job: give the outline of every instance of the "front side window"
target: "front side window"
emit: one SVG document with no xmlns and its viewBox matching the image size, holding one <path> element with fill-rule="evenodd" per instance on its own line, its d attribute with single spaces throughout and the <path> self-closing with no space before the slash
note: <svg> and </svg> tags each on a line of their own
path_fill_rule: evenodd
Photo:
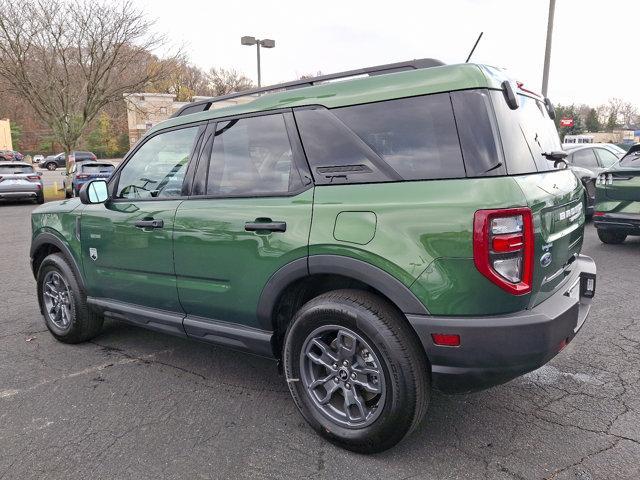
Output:
<svg viewBox="0 0 640 480">
<path fill-rule="evenodd" d="M 165 198 L 182 196 L 182 185 L 185 175 L 189 158 L 198 130 L 198 126 L 169 131 L 156 135 L 143 144 L 121 170 L 115 198 L 140 199 Z"/>
<path fill-rule="evenodd" d="M 209 168 L 206 194 L 214 196 L 240 196 L 283 195 L 295 190 L 301 186 L 302 180 L 293 160 L 293 155 L 284 119 L 281 114 L 276 114 L 219 122 L 216 126 Z"/>
</svg>

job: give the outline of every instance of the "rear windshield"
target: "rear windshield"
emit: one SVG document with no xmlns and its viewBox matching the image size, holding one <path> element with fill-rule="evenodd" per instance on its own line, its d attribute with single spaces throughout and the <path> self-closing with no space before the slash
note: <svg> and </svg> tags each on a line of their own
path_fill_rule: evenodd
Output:
<svg viewBox="0 0 640 480">
<path fill-rule="evenodd" d="M 629 167 L 640 168 L 640 150 L 635 150 L 623 157 L 620 161 L 621 166 Z"/>
<path fill-rule="evenodd" d="M 115 167 L 113 165 L 101 164 L 103 165 L 97 164 L 90 164 L 88 165 L 82 165 L 80 169 L 83 173 L 109 173 L 113 171 Z"/>
<path fill-rule="evenodd" d="M 34 173 L 35 171 L 32 166 L 24 165 L 0 165 L 0 174 L 25 174 Z"/>
<path fill-rule="evenodd" d="M 516 110 L 510 110 L 501 91 L 492 91 L 491 94 L 498 122 L 502 144 L 509 174 L 519 174 L 554 170 L 554 163 L 545 158 L 541 153 L 562 150 L 558 135 L 553 121 L 548 115 L 544 103 L 529 96 L 518 94 L 520 105 Z"/>
</svg>

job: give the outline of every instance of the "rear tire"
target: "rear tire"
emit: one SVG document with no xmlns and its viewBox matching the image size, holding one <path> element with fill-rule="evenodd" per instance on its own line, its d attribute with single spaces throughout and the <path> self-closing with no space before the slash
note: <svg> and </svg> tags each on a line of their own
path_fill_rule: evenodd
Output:
<svg viewBox="0 0 640 480">
<path fill-rule="evenodd" d="M 43 204 L 45 203 L 44 194 L 43 192 L 39 192 L 37 195 L 36 199 L 36 203 L 39 204 Z"/>
<path fill-rule="evenodd" d="M 63 256 L 57 252 L 47 256 L 42 262 L 39 268 L 37 278 L 37 291 L 41 309 L 47 327 L 53 336 L 59 341 L 72 344 L 86 341 L 98 335 L 102 327 L 103 317 L 89 309 L 86 303 L 86 294 L 82 289 L 74 271 Z"/>
<path fill-rule="evenodd" d="M 49 171 L 53 171 L 57 169 L 57 166 L 55 162 L 50 162 L 45 165 L 45 166 Z"/>
<path fill-rule="evenodd" d="M 296 314 L 287 331 L 283 351 L 284 369 L 290 391 L 300 412 L 315 431 L 338 446 L 358 453 L 375 453 L 390 449 L 416 428 L 425 414 L 429 401 L 430 385 L 428 364 L 424 350 L 407 321 L 397 310 L 383 299 L 371 293 L 357 290 L 338 290 L 321 295 L 305 304 Z"/>
<path fill-rule="evenodd" d="M 623 243 L 627 236 L 626 234 L 609 230 L 604 230 L 598 229 L 597 232 L 599 238 L 603 243 L 608 244 L 619 244 Z"/>
</svg>

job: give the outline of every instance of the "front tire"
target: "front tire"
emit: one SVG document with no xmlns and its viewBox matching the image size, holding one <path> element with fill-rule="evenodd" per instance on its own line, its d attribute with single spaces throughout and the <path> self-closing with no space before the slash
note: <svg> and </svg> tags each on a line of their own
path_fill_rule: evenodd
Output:
<svg viewBox="0 0 640 480">
<path fill-rule="evenodd" d="M 46 326 L 55 338 L 62 342 L 71 344 L 86 341 L 94 337 L 100 332 L 103 322 L 103 317 L 90 310 L 86 304 L 86 296 L 73 270 L 62 255 L 58 253 L 47 255 L 39 267 L 37 278 L 37 287 L 38 297 Z"/>
<path fill-rule="evenodd" d="M 57 168 L 57 166 L 55 162 L 51 162 L 47 164 L 46 163 L 46 168 L 50 171 L 55 171 Z"/>
<path fill-rule="evenodd" d="M 599 238 L 603 243 L 608 244 L 619 244 L 623 243 L 627 236 L 626 234 L 609 230 L 604 230 L 598 229 L 597 232 Z"/>
<path fill-rule="evenodd" d="M 304 418 L 319 434 L 338 446 L 360 453 L 374 453 L 386 450 L 397 444 L 417 426 L 423 417 L 429 401 L 430 386 L 428 364 L 424 350 L 405 318 L 396 309 L 381 298 L 371 293 L 357 290 L 340 290 L 324 294 L 306 303 L 296 314 L 287 331 L 283 354 L 284 368 L 289 388 L 296 404 Z"/>
</svg>

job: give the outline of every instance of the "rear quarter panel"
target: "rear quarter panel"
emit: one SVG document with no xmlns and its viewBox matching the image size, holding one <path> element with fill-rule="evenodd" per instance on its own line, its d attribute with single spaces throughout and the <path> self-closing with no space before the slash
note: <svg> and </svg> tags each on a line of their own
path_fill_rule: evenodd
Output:
<svg viewBox="0 0 640 480">
<path fill-rule="evenodd" d="M 474 212 L 481 208 L 503 208 L 527 205 L 523 192 L 511 177 L 484 178 L 350 185 L 316 186 L 309 250 L 310 255 L 328 254 L 349 256 L 372 264 L 392 275 L 412 290 L 432 314 L 463 315 L 500 313 L 522 309 L 528 302 L 528 298 L 516 297 L 506 293 L 479 273 L 474 265 L 472 235 Z M 339 223 L 343 212 L 354 212 L 347 216 L 355 223 L 349 228 Z M 360 228 L 366 230 L 359 235 L 355 230 Z M 361 212 L 373 212 L 365 216 Z"/>
</svg>

